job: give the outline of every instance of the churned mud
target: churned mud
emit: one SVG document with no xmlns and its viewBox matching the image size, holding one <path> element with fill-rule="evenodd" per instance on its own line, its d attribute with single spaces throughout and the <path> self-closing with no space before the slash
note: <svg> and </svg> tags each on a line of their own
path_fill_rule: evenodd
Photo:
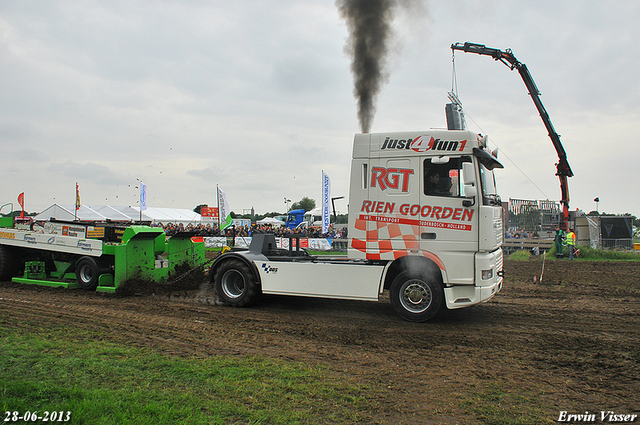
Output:
<svg viewBox="0 0 640 425">
<path fill-rule="evenodd" d="M 541 258 L 524 261 L 505 260 L 506 275 L 503 290 L 488 303 L 467 309 L 446 312 L 428 323 L 412 324 L 397 317 L 387 299 L 376 303 L 267 296 L 255 308 L 241 309 L 222 306 L 207 285 L 202 285 L 203 273 L 178 288 L 133 286 L 122 296 L 0 282 L 0 322 L 5 326 L 22 326 L 26 323 L 65 325 L 101 332 L 106 340 L 145 347 L 176 356 L 253 355 L 324 365 L 331 373 L 345 375 L 376 390 L 376 400 L 370 400 L 369 422 L 390 424 L 491 423 L 478 405 L 491 404 L 490 396 L 498 391 L 525 409 L 529 405 L 538 406 L 533 414 L 552 423 L 562 411 L 577 413 L 611 410 L 622 413 L 637 413 L 640 408 L 640 263 L 616 262 L 546 261 L 543 277 Z M 506 408 L 503 396 L 495 401 L 496 408 Z"/>
</svg>

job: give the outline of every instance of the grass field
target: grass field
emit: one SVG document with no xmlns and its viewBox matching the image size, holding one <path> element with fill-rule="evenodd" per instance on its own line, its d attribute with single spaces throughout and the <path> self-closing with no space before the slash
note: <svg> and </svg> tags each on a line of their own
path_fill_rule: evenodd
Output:
<svg viewBox="0 0 640 425">
<path fill-rule="evenodd" d="M 0 367 L 3 372 L 0 378 L 0 391 L 3 419 L 12 418 L 12 412 L 38 412 L 39 417 L 48 412 L 61 412 L 65 419 L 68 411 L 72 424 L 164 424 L 173 423 L 196 424 L 294 424 L 351 423 L 359 421 L 359 413 L 368 406 L 363 395 L 368 389 L 352 385 L 347 379 L 329 375 L 320 367 L 312 367 L 299 363 L 245 356 L 231 357 L 184 358 L 164 355 L 148 350 L 101 341 L 100 336 L 61 329 L 18 329 L 0 324 L 1 337 Z"/>
</svg>

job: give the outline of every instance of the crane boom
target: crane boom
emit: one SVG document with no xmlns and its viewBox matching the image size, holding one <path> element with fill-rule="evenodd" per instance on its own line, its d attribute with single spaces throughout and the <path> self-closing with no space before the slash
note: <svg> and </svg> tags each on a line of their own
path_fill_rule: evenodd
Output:
<svg viewBox="0 0 640 425">
<path fill-rule="evenodd" d="M 567 230 L 568 215 L 569 207 L 569 194 L 567 178 L 574 176 L 568 162 L 566 153 L 558 135 L 540 98 L 540 93 L 526 65 L 517 60 L 510 49 L 504 51 L 493 48 L 489 48 L 484 45 L 467 42 L 463 44 L 457 43 L 451 45 L 451 49 L 493 57 L 495 61 L 500 61 L 512 70 L 516 69 L 519 73 L 533 101 L 548 132 L 550 138 L 558 155 L 558 163 L 556 164 L 557 174 L 560 181 L 563 211 L 561 223 L 561 229 Z"/>
</svg>

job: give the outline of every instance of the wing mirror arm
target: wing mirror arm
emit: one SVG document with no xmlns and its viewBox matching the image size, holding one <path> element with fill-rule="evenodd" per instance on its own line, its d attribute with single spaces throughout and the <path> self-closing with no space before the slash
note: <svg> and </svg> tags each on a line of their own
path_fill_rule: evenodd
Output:
<svg viewBox="0 0 640 425">
<path fill-rule="evenodd" d="M 468 185 L 464 187 L 465 191 L 465 197 L 473 199 L 469 199 L 463 200 L 463 206 L 468 207 L 475 205 L 475 201 L 477 194 L 476 186 Z"/>
</svg>

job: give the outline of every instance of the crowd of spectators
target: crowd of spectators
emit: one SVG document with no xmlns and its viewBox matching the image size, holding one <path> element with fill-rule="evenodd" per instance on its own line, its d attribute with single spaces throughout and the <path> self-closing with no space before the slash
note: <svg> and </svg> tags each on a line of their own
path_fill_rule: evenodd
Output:
<svg viewBox="0 0 640 425">
<path fill-rule="evenodd" d="M 508 239 L 534 238 L 538 238 L 540 237 L 537 231 L 523 231 L 518 229 L 510 228 L 505 233 L 505 238 Z"/>
<path fill-rule="evenodd" d="M 284 226 L 275 226 L 268 224 L 260 226 L 255 223 L 250 226 L 231 226 L 221 231 L 218 224 L 189 224 L 185 225 L 181 223 L 156 223 L 152 226 L 163 228 L 166 234 L 170 236 L 180 232 L 193 232 L 196 236 L 211 237 L 219 236 L 234 237 L 249 237 L 256 233 L 268 233 L 275 234 L 276 237 L 282 237 L 297 236 L 309 238 L 347 238 L 347 227 L 337 229 L 330 226 L 327 233 L 322 233 L 320 228 L 313 227 L 305 228 L 290 229 Z"/>
</svg>

